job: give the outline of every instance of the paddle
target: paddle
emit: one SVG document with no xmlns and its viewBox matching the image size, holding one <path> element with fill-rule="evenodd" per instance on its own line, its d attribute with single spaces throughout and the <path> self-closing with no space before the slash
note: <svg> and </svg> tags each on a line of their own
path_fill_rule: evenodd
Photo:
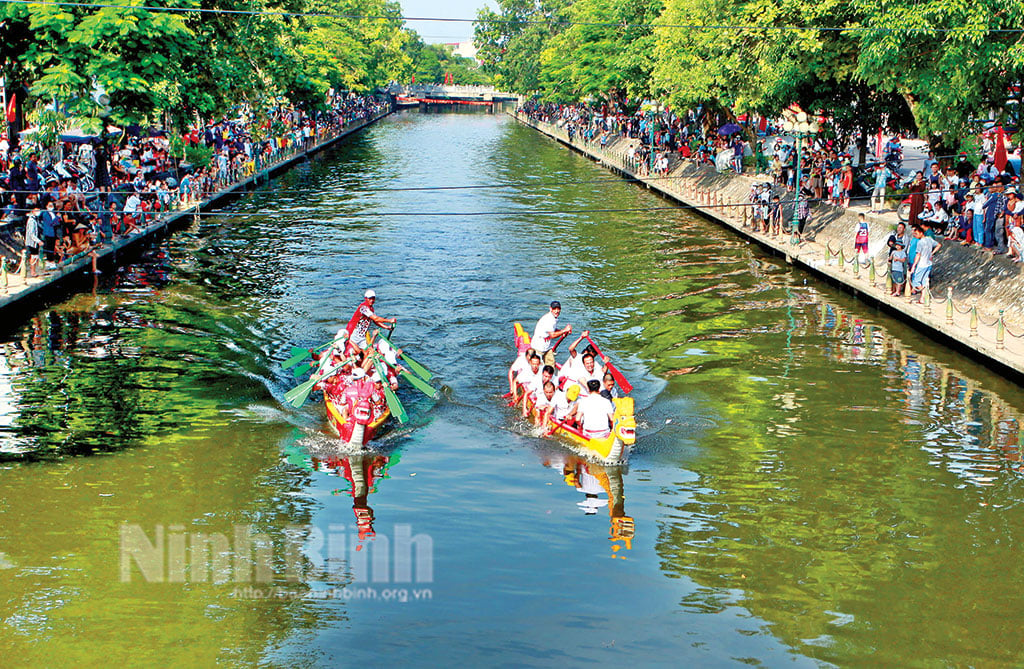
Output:
<svg viewBox="0 0 1024 669">
<path fill-rule="evenodd" d="M 550 348 L 552 352 L 556 351 L 558 347 L 567 336 L 568 336 L 569 332 L 567 332 L 560 336 Z"/>
<path fill-rule="evenodd" d="M 282 369 L 288 369 L 301 362 L 310 356 L 310 350 L 307 348 L 301 348 L 293 346 L 291 350 L 292 356 L 282 364 Z M 332 341 L 315 348 L 314 351 L 319 351 L 330 347 L 334 342 Z"/>
<path fill-rule="evenodd" d="M 616 382 L 623 390 L 624 394 L 628 394 L 632 391 L 633 387 L 626 379 L 622 373 L 609 361 L 607 361 L 606 365 Z M 588 335 L 586 338 L 599 357 L 603 357 L 598 347 Z"/>
<path fill-rule="evenodd" d="M 415 388 L 434 400 L 438 397 L 438 390 L 434 388 L 424 381 L 402 369 L 398 376 L 406 381 Z"/>
<path fill-rule="evenodd" d="M 374 367 L 381 379 L 381 384 L 383 388 L 387 404 L 391 412 L 402 425 L 408 421 L 408 416 L 403 406 L 395 393 L 391 389 L 387 379 L 387 374 L 377 354 L 371 352 L 371 357 Z"/>
<path fill-rule="evenodd" d="M 310 379 L 297 386 L 285 394 L 286 401 L 294 407 L 297 408 L 301 407 L 312 391 L 314 385 L 318 382 L 332 375 L 338 371 L 346 364 L 352 361 L 350 359 L 346 359 L 319 375 L 315 375 Z"/>
<path fill-rule="evenodd" d="M 401 360 L 408 364 L 409 368 L 425 381 L 428 382 L 433 378 L 434 374 L 424 366 L 413 359 L 403 351 L 399 356 Z"/>
</svg>

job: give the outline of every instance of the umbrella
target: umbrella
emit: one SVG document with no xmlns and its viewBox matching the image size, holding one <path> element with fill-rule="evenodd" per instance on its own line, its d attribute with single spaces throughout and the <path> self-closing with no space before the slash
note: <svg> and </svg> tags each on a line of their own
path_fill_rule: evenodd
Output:
<svg viewBox="0 0 1024 669">
<path fill-rule="evenodd" d="M 718 133 L 720 135 L 726 136 L 734 134 L 739 132 L 743 129 L 740 126 L 734 123 L 728 123 L 719 128 Z"/>
</svg>

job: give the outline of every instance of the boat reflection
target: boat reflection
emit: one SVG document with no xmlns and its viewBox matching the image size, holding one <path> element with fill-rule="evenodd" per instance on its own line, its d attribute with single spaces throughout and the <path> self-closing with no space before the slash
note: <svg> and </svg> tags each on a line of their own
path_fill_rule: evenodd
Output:
<svg viewBox="0 0 1024 669">
<path fill-rule="evenodd" d="M 354 550 L 361 550 L 363 541 L 372 540 L 375 536 L 374 524 L 375 518 L 373 510 L 368 504 L 368 496 L 377 491 L 377 486 L 382 479 L 390 478 L 389 469 L 400 461 L 399 452 L 386 455 L 366 451 L 344 455 L 312 456 L 312 467 L 317 471 L 340 476 L 347 480 L 350 486 L 348 490 L 336 489 L 331 492 L 335 495 L 348 494 L 354 499 L 352 507 L 356 522 L 359 543 Z"/>
<path fill-rule="evenodd" d="M 606 508 L 610 519 L 610 528 L 609 539 L 612 543 L 612 557 L 624 557 L 617 554 L 621 549 L 630 550 L 635 533 L 634 518 L 625 514 L 623 476 L 629 470 L 626 465 L 604 465 L 570 454 L 548 454 L 543 459 L 544 466 L 561 471 L 564 483 L 582 494 L 583 498 L 577 501 L 576 505 L 584 515 L 598 515 L 599 510 Z"/>
</svg>

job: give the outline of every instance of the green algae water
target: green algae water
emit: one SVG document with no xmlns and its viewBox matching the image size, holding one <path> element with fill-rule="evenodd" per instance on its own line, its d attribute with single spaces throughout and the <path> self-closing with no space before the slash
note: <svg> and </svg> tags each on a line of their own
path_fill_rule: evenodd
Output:
<svg viewBox="0 0 1024 669">
<path fill-rule="evenodd" d="M 392 661 L 425 665 L 731 665 L 1020 665 L 1024 657 L 1015 629 L 1024 608 L 1017 534 L 1024 540 L 1020 388 L 685 211 L 648 210 L 666 203 L 506 118 L 479 114 L 394 116 L 173 237 L 95 287 L 5 328 L 0 359 L 0 665 L 349 666 Z M 515 320 L 531 325 L 552 298 L 563 302 L 562 322 L 589 329 L 636 387 L 638 443 L 627 467 L 599 467 L 576 460 L 520 423 L 501 399 Z M 281 366 L 292 344 L 319 344 L 347 320 L 366 286 L 378 290 L 378 312 L 400 319 L 395 338 L 438 374 L 439 400 L 401 391 L 412 421 L 392 429 L 365 455 L 338 451 L 317 400 L 296 411 L 280 403 L 295 381 Z M 513 184 L 495 189 L 407 190 L 473 184 Z"/>
</svg>

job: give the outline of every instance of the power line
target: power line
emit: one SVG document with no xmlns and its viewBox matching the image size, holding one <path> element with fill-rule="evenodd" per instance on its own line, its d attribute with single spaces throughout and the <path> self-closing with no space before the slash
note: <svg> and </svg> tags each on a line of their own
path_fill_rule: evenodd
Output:
<svg viewBox="0 0 1024 669">
<path fill-rule="evenodd" d="M 327 195 L 341 195 L 349 193 L 404 192 L 420 192 L 518 188 L 541 186 L 567 186 L 612 183 L 642 183 L 646 181 L 657 181 L 679 178 L 672 176 L 654 176 L 645 178 L 633 177 L 610 177 L 581 180 L 550 180 L 461 185 L 403 187 L 345 188 L 338 192 L 315 187 L 301 188 L 269 188 L 261 186 L 251 194 L 321 193 Z M 3 189 L 0 193 L 7 195 L 12 194 L 44 194 L 48 192 L 44 190 L 25 190 Z M 110 194 L 129 195 L 130 191 L 110 190 Z M 90 194 L 80 193 L 83 197 Z"/>
<path fill-rule="evenodd" d="M 577 21 L 557 19 L 497 19 L 488 19 L 486 23 L 525 25 L 550 25 L 628 28 L 662 28 L 696 30 L 791 31 L 915 33 L 1024 33 L 1024 28 L 997 28 L 964 26 L 955 28 L 925 27 L 857 26 L 804 26 L 782 25 L 718 24 L 625 23 L 610 21 Z M 191 13 L 221 15 L 268 16 L 304 18 L 330 18 L 348 20 L 408 21 L 446 23 L 480 23 L 478 18 L 426 17 L 363 14 L 345 14 L 325 12 L 298 12 L 143 5 L 129 5 L 109 3 L 50 0 L 0 0 L 1 4 L 48 5 L 88 8 L 106 8 L 187 14 Z"/>
</svg>

